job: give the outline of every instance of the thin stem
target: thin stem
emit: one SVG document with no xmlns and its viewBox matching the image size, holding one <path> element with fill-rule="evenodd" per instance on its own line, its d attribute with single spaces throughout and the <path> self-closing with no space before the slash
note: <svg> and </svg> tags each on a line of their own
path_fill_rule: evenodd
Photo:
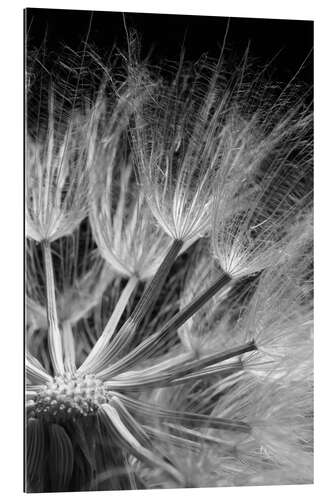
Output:
<svg viewBox="0 0 333 500">
<path fill-rule="evenodd" d="M 58 325 L 58 320 L 56 304 L 55 291 L 54 275 L 50 242 L 45 239 L 42 243 L 44 258 L 46 278 L 47 300 L 48 335 L 48 338 L 50 355 L 55 375 L 64 374 L 63 353 L 61 337 Z"/>
<path fill-rule="evenodd" d="M 225 379 L 235 374 L 240 373 L 243 369 L 243 365 L 241 362 L 237 362 L 230 365 L 216 367 L 216 365 L 207 368 L 175 379 L 170 381 L 168 385 L 172 385 L 172 386 L 180 384 L 184 384 L 185 382 L 192 381 L 197 379 L 202 380 L 206 377 L 210 377 L 214 376 L 219 375 L 219 380 Z"/>
<path fill-rule="evenodd" d="M 229 359 L 240 356 L 245 353 L 258 350 L 255 344 L 252 340 L 246 344 L 221 352 L 210 355 L 197 360 L 188 361 L 188 354 L 182 355 L 175 359 L 174 367 L 169 360 L 169 366 L 163 366 L 163 363 L 156 365 L 156 371 L 153 366 L 149 371 L 141 370 L 123 373 L 119 376 L 113 377 L 111 381 L 106 383 L 107 388 L 113 390 L 125 388 L 130 389 L 141 387 L 148 387 L 173 385 L 180 384 L 192 379 L 208 377 L 218 373 L 225 378 L 244 369 L 241 362 L 221 366 L 220 363 Z"/>
<path fill-rule="evenodd" d="M 232 358 L 240 356 L 245 353 L 258 350 L 253 340 L 245 344 L 229 349 L 223 352 L 218 352 L 190 362 L 185 365 L 182 371 L 179 375 L 179 377 L 184 377 L 191 374 L 195 375 L 195 372 Z M 225 369 L 229 369 L 229 365 L 225 365 Z M 233 369 L 236 367 L 232 366 L 231 369 Z M 238 368 L 242 368 L 241 364 Z"/>
<path fill-rule="evenodd" d="M 75 349 L 74 337 L 73 334 L 72 327 L 69 321 L 64 321 L 62 325 L 63 338 L 64 358 L 64 364 L 65 370 L 73 374 L 76 370 Z"/>
<path fill-rule="evenodd" d="M 206 302 L 211 299 L 214 295 L 231 282 L 232 277 L 225 273 L 223 273 L 220 277 L 207 288 L 202 294 L 195 298 L 172 318 L 167 322 L 160 332 L 161 341 L 171 330 L 177 330 L 181 326 L 192 316 L 205 305 Z"/>
<path fill-rule="evenodd" d="M 107 378 L 130 368 L 139 360 L 152 355 L 163 345 L 163 341 L 167 338 L 169 334 L 175 331 L 181 326 L 194 314 L 210 299 L 219 291 L 224 287 L 229 284 L 232 279 L 228 274 L 224 273 L 214 282 L 198 297 L 193 300 L 172 318 L 156 333 L 144 341 L 131 352 L 113 365 L 112 368 L 107 368 L 97 374 L 103 378 Z"/>
<path fill-rule="evenodd" d="M 152 308 L 159 295 L 170 270 L 178 255 L 183 245 L 183 240 L 175 239 L 172 243 L 170 248 L 151 281 L 145 290 L 132 314 L 132 320 L 138 324 L 143 318 L 147 311 Z"/>
<path fill-rule="evenodd" d="M 128 347 L 134 337 L 140 322 L 155 303 L 172 266 L 175 261 L 180 250 L 184 242 L 176 239 L 173 242 L 169 250 L 151 282 L 145 290 L 134 310 L 121 328 L 114 337 L 110 345 L 104 344 L 105 351 L 99 355 L 98 364 L 94 367 L 96 372 L 101 370 L 115 358 L 120 356 L 123 351 Z"/>
<path fill-rule="evenodd" d="M 227 418 L 217 417 L 210 415 L 201 414 L 193 412 L 169 410 L 157 405 L 143 402 L 120 393 L 117 395 L 124 403 L 128 410 L 132 410 L 133 414 L 140 415 L 146 418 L 146 423 L 149 423 L 150 419 L 154 420 L 156 418 L 167 421 L 168 425 L 172 422 L 183 425 L 188 426 L 192 428 L 196 426 L 201 427 L 205 427 L 228 430 L 249 433 L 251 429 L 250 425 L 242 420 Z"/>
<path fill-rule="evenodd" d="M 103 332 L 86 359 L 79 369 L 79 371 L 86 371 L 93 368 L 91 367 L 97 362 L 100 355 L 109 343 L 115 333 L 118 323 L 138 282 L 138 276 L 133 275 L 128 281 L 120 296 L 115 308 Z"/>
</svg>

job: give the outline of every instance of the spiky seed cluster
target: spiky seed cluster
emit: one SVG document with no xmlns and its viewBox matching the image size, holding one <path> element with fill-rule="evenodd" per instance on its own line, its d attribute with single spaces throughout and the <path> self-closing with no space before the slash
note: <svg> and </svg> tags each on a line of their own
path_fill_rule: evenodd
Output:
<svg viewBox="0 0 333 500">
<path fill-rule="evenodd" d="M 49 422 L 60 423 L 58 422 L 74 421 L 78 418 L 91 415 L 95 415 L 100 405 L 106 403 L 108 399 L 102 382 L 92 375 L 65 374 L 64 376 L 57 376 L 39 392 L 34 401 L 35 405 L 29 417 L 39 417 Z"/>
</svg>

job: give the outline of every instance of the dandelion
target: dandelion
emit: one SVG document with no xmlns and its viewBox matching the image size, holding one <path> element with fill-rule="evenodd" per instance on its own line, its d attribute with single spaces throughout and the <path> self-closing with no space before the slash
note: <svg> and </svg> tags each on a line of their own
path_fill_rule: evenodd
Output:
<svg viewBox="0 0 333 500">
<path fill-rule="evenodd" d="M 251 426 L 251 435 L 238 442 L 236 448 L 236 457 L 240 464 L 245 464 L 239 468 L 243 476 L 241 484 L 256 484 L 261 474 L 269 478 L 275 475 L 277 484 L 300 483 L 312 482 L 311 423 L 312 405 L 311 384 L 309 380 L 297 382 L 281 378 L 275 381 L 266 381 L 259 383 L 246 376 L 238 382 L 231 392 L 221 399 L 214 412 L 216 415 L 225 416 L 233 414 L 239 418 L 246 413 L 247 419 Z M 247 396 L 251 389 L 251 399 Z M 248 478 L 252 474 L 252 479 Z"/>
<path fill-rule="evenodd" d="M 76 491 L 308 482 L 312 481 L 312 300 L 311 115 L 299 101 L 291 108 L 282 95 L 259 98 L 260 78 L 246 82 L 246 61 L 230 76 L 221 62 L 202 61 L 190 67 L 183 60 L 173 74 L 159 79 L 136 59 L 130 49 L 126 78 L 101 64 L 104 80 L 92 97 L 74 95 L 65 105 L 51 86 L 48 92 L 46 125 L 27 142 L 27 246 L 26 451 L 26 488 L 32 492 Z"/>
<path fill-rule="evenodd" d="M 283 249 L 286 234 L 290 226 L 310 200 L 311 194 L 308 181 L 311 176 L 311 142 L 307 139 L 311 125 L 311 114 L 299 115 L 294 109 L 290 116 L 285 117 L 275 125 L 271 131 L 247 150 L 246 144 L 243 154 L 238 153 L 228 161 L 238 163 L 239 169 L 248 169 L 249 158 L 256 157 L 255 165 L 251 166 L 251 178 L 255 170 L 260 180 L 259 185 L 256 180 L 246 204 L 243 203 L 242 187 L 235 185 L 234 191 L 231 186 L 227 191 L 225 187 L 228 181 L 223 169 L 219 173 L 214 198 L 212 242 L 215 254 L 223 270 L 236 279 L 259 272 L 274 263 Z M 228 211 L 234 203 L 243 207 L 237 212 L 228 217 Z"/>
<path fill-rule="evenodd" d="M 245 367 L 257 376 L 267 378 L 293 377 L 301 380 L 304 377 L 309 377 L 312 371 L 312 334 L 313 320 L 312 316 L 313 302 L 312 292 L 313 282 L 311 265 L 312 255 L 311 241 L 312 233 L 311 214 L 307 214 L 291 227 L 289 233 L 290 241 L 285 248 L 289 250 L 287 260 L 284 254 L 276 264 L 276 266 L 268 269 L 261 275 L 256 288 L 243 313 L 239 314 L 238 320 L 233 325 L 229 325 L 229 336 L 225 337 L 226 345 L 230 347 L 240 342 L 251 339 L 255 340 L 258 350 L 254 356 L 244 357 L 243 361 Z"/>
<path fill-rule="evenodd" d="M 75 358 L 63 374 L 52 377 L 29 352 L 26 364 L 28 381 L 27 388 L 28 454 L 32 455 L 28 472 L 28 481 L 33 489 L 40 488 L 44 491 L 63 491 L 73 488 L 94 488 L 92 484 L 79 485 L 75 482 L 78 475 L 82 474 L 82 470 L 89 470 L 88 477 L 90 481 L 97 480 L 106 471 L 104 465 L 107 460 L 108 450 L 103 450 L 103 442 L 111 440 L 118 448 L 118 467 L 125 466 L 120 457 L 125 450 L 144 462 L 161 468 L 181 485 L 183 481 L 182 475 L 153 448 L 149 435 L 159 433 L 154 430 L 153 423 L 157 417 L 176 422 L 180 419 L 186 423 L 196 422 L 248 433 L 248 426 L 240 421 L 213 419 L 199 413 L 181 412 L 168 410 L 136 400 L 130 394 L 138 388 L 173 383 L 180 384 L 187 373 L 195 377 L 197 371 L 217 361 L 216 356 L 212 359 L 192 360 L 188 353 L 180 353 L 175 356 L 158 359 L 148 368 L 140 368 L 135 371 L 128 371 L 128 364 L 126 358 L 103 371 L 84 370 L 74 371 Z M 254 348 L 251 344 L 219 354 L 219 359 L 228 359 Z M 119 488 L 120 484 L 114 476 L 117 463 L 108 461 L 107 466 L 113 470 L 108 488 Z M 46 451 L 43 446 L 44 435 L 50 444 L 50 449 Z M 143 343 L 138 348 L 147 359 Z M 75 351 L 68 351 L 66 356 L 75 356 Z M 53 461 L 57 461 L 57 468 L 52 468 Z M 117 453 L 112 452 L 112 457 L 115 462 Z M 44 478 L 41 485 L 37 482 Z M 140 422 L 140 418 L 144 420 L 144 425 Z M 77 463 L 77 454 L 80 458 Z"/>
<path fill-rule="evenodd" d="M 119 125 L 115 125 L 104 127 L 101 144 L 97 149 L 93 172 L 93 197 L 90 207 L 90 220 L 95 240 L 101 254 L 109 265 L 120 275 L 128 279 L 127 284 L 117 305 L 110 319 L 98 341 L 84 364 L 85 368 L 93 363 L 95 358 L 103 351 L 113 338 L 121 316 L 133 292 L 140 281 L 149 281 L 159 271 L 120 333 L 118 337 L 122 339 L 126 336 L 126 341 L 129 345 L 139 323 L 148 311 L 146 303 L 153 308 L 153 296 L 157 297 L 170 268 L 182 246 L 178 240 L 172 245 L 171 239 L 159 228 L 154 223 L 149 209 L 143 196 L 135 181 L 135 173 L 130 159 L 126 159 L 126 145 L 122 135 L 124 118 Z M 131 113 L 132 107 L 126 106 L 125 115 Z M 122 350 L 126 342 L 122 342 Z"/>
<path fill-rule="evenodd" d="M 101 254 L 115 272 L 124 277 L 129 278 L 137 277 L 137 280 L 147 281 L 153 276 L 165 256 L 166 250 L 171 241 L 163 231 L 156 227 L 143 197 L 142 193 L 138 192 L 136 184 L 129 179 L 133 175 L 131 165 L 125 165 L 120 172 L 120 191 L 116 210 L 111 210 L 114 204 L 111 193 L 116 189 L 110 186 L 111 181 L 107 180 L 100 192 L 94 198 L 90 214 L 94 237 L 98 245 Z M 110 168 L 106 173 L 110 175 Z"/>
<path fill-rule="evenodd" d="M 241 419 L 251 424 L 251 432 L 247 436 L 223 433 L 223 438 L 215 431 L 201 428 L 197 434 L 201 445 L 200 452 L 186 451 L 186 457 L 174 449 L 169 453 L 183 457 L 184 462 L 180 467 L 188 481 L 193 484 L 193 472 L 199 462 L 204 477 L 200 483 L 220 486 L 254 484 L 283 484 L 312 482 L 312 413 L 312 388 L 313 384 L 312 343 L 311 214 L 305 214 L 290 230 L 287 255 L 283 255 L 277 264 L 263 273 L 252 297 L 243 309 L 239 309 L 240 318 L 236 322 L 230 318 L 215 321 L 214 312 L 199 318 L 202 324 L 191 329 L 195 335 L 206 324 L 206 349 L 229 348 L 251 338 L 255 340 L 257 350 L 240 356 L 220 365 L 221 374 L 230 369 L 229 375 L 223 379 L 216 377 L 218 366 L 213 366 L 211 384 L 202 389 L 202 376 L 198 381 L 200 389 L 193 382 L 177 388 L 165 388 L 155 392 L 156 401 L 171 407 L 185 403 L 192 411 L 209 412 L 216 416 Z M 196 397 L 200 390 L 200 398 Z"/>
<path fill-rule="evenodd" d="M 182 61 L 175 75 L 170 83 L 160 82 L 153 91 L 153 97 L 148 103 L 144 102 L 135 115 L 135 126 L 132 131 L 132 139 L 141 182 L 151 210 L 161 227 L 174 239 L 189 243 L 203 236 L 209 231 L 210 221 L 210 210 L 213 181 L 225 143 L 221 140 L 223 115 L 228 100 L 219 87 L 218 75 L 220 68 L 216 66 L 210 67 L 204 63 L 192 69 L 187 68 Z M 208 79 L 204 76 L 205 72 L 209 73 Z"/>
<path fill-rule="evenodd" d="M 65 332 L 74 327 L 83 318 L 87 317 L 89 313 L 100 301 L 106 289 L 112 278 L 112 274 L 94 248 L 94 245 L 88 225 L 84 222 L 69 236 L 63 237 L 52 243 L 51 249 L 53 266 L 57 271 L 55 275 L 55 292 L 58 321 L 63 343 L 67 343 L 68 339 Z M 41 250 L 39 245 L 29 239 L 26 244 L 26 317 L 28 332 L 28 339 L 34 335 L 33 345 L 35 354 L 39 351 L 45 363 L 47 363 L 47 355 L 44 355 L 44 333 L 48 329 L 47 314 L 45 270 L 41 261 Z"/>
<path fill-rule="evenodd" d="M 50 90 L 47 130 L 41 131 L 38 138 L 27 137 L 26 152 L 26 198 L 27 236 L 38 242 L 46 241 L 51 242 L 72 232 L 87 214 L 89 194 L 88 186 L 89 155 L 90 157 L 89 146 L 92 142 L 92 115 L 80 116 L 77 112 L 73 112 L 67 119 L 57 115 L 60 111 L 55 112 L 56 105 L 54 91 Z"/>
<path fill-rule="evenodd" d="M 223 380 L 216 380 L 204 389 L 188 384 L 177 389 L 167 388 L 163 389 L 163 394 L 157 393 L 159 401 L 164 401 L 165 405 L 180 404 L 180 393 L 182 397 L 182 407 L 186 406 L 197 412 L 206 412 L 213 420 L 216 416 L 223 418 L 240 419 L 250 424 L 250 433 L 230 432 L 226 430 L 222 433 L 212 427 L 201 426 L 193 432 L 192 439 L 196 438 L 197 449 L 189 446 L 182 451 L 170 442 L 168 457 L 174 457 L 188 484 L 192 486 L 237 486 L 253 484 L 291 484 L 312 482 L 312 391 L 311 372 L 302 380 L 295 380 L 291 377 L 275 379 L 264 378 L 259 379 L 244 371 Z M 177 428 L 180 436 L 186 438 L 186 429 L 179 424 Z M 148 477 L 142 472 L 148 485 L 153 484 L 154 479 Z M 195 475 L 196 468 L 200 467 L 201 475 Z M 171 488 L 172 480 L 165 479 Z M 196 396 L 200 389 L 200 400 Z"/>
<path fill-rule="evenodd" d="M 79 110 L 75 100 L 68 110 L 64 104 L 65 96 L 59 99 L 51 82 L 47 96 L 48 105 L 46 118 L 38 120 L 35 138 L 27 133 L 26 156 L 26 216 L 27 236 L 37 242 L 42 243 L 47 289 L 47 311 L 49 328 L 48 332 L 52 363 L 57 374 L 62 374 L 64 370 L 62 355 L 61 336 L 58 323 L 55 294 L 54 276 L 50 243 L 61 237 L 71 234 L 78 225 L 87 214 L 89 194 L 89 173 L 91 153 L 94 135 L 94 116 L 97 109 Z M 42 116 L 42 103 L 38 104 L 38 116 Z M 45 91 L 42 86 L 41 93 Z"/>
</svg>

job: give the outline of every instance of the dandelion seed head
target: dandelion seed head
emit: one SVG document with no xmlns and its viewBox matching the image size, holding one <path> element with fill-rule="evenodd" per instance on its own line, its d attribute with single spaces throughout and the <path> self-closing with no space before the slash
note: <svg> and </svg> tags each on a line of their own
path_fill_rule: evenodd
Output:
<svg viewBox="0 0 333 500">
<path fill-rule="evenodd" d="M 225 71 L 222 58 L 212 63 L 205 58 L 194 64 L 181 63 L 165 78 L 137 61 L 135 38 L 128 34 L 127 76 L 123 78 L 99 65 L 111 83 L 100 86 L 94 98 L 80 99 L 82 61 L 74 73 L 80 83 L 69 96 L 60 90 L 65 78 L 46 90 L 47 111 L 29 133 L 27 144 L 27 216 L 28 242 L 28 346 L 26 363 L 27 481 L 30 491 L 62 491 L 84 489 L 126 489 L 138 487 L 191 487 L 261 483 L 270 477 L 309 479 L 312 473 L 312 343 L 311 192 L 307 178 L 311 173 L 310 117 L 281 94 L 270 99 L 260 77 L 247 76 L 247 54 L 241 68 Z M 190 262 L 191 244 L 208 235 L 217 261 L 213 261 L 211 249 L 206 247 L 195 263 Z M 80 232 L 85 224 L 93 234 L 80 243 Z M 109 265 L 113 280 L 101 276 Z M 187 265 L 189 271 L 185 284 L 180 279 Z M 40 329 L 48 330 L 47 345 Z M 91 82 L 85 89 L 94 96 Z M 137 281 L 151 281 L 145 287 Z"/>
<path fill-rule="evenodd" d="M 89 210 L 89 216 L 94 238 L 96 242 L 100 253 L 113 270 L 121 276 L 129 278 L 135 276 L 141 280 L 146 280 L 152 277 L 165 255 L 165 251 L 170 239 L 155 223 L 137 181 L 137 175 L 133 161 L 133 156 L 130 152 L 126 130 L 133 111 L 136 106 L 137 94 L 141 92 L 136 88 L 132 89 L 129 81 L 127 86 L 122 92 L 118 100 L 111 110 L 102 100 L 101 108 L 98 141 L 94 155 L 90 179 L 92 187 L 92 195 Z"/>
<path fill-rule="evenodd" d="M 29 418 L 41 418 L 46 421 L 56 423 L 69 421 L 88 416 L 96 415 L 100 405 L 108 401 L 108 397 L 102 381 L 92 375 L 67 375 L 54 377 L 42 390 L 40 390 L 34 399 L 34 406 Z"/>
<path fill-rule="evenodd" d="M 167 234 L 184 242 L 193 241 L 209 233 L 214 178 L 227 149 L 228 126 L 225 127 L 226 115 L 229 104 L 229 94 L 218 67 L 208 67 L 204 61 L 189 69 L 181 64 L 173 76 L 174 79 L 170 85 L 162 82 L 155 88 L 154 98 L 146 105 L 144 101 L 135 114 L 135 125 L 132 129 L 132 140 L 141 183 L 149 205 L 155 218 Z"/>
<path fill-rule="evenodd" d="M 261 110 L 251 122 L 247 131 L 239 137 L 241 147 L 230 151 L 228 160 L 231 164 L 228 170 L 221 168 L 216 177 L 212 215 L 212 244 L 215 255 L 224 271 L 236 279 L 256 273 L 274 264 L 284 250 L 289 229 L 302 212 L 311 208 L 311 187 L 310 182 L 312 169 L 311 158 L 311 142 L 307 139 L 312 126 L 312 113 L 303 116 L 303 111 L 296 108 L 283 114 L 284 103 L 277 114 L 270 115 L 270 108 Z M 230 176 L 235 178 L 230 182 Z M 247 140 L 248 134 L 251 139 Z"/>
<path fill-rule="evenodd" d="M 89 197 L 89 159 L 93 142 L 92 114 L 70 116 L 62 119 L 65 123 L 54 123 L 51 109 L 47 132 L 44 137 L 36 137 L 28 136 L 26 146 L 26 210 L 27 236 L 39 242 L 44 240 L 53 241 L 63 236 L 71 234 L 78 225 L 87 214 Z"/>
<path fill-rule="evenodd" d="M 143 197 L 138 191 L 136 186 L 128 181 L 132 168 L 122 169 L 119 195 L 115 195 L 115 186 L 106 185 L 97 191 L 90 212 L 90 218 L 95 240 L 102 256 L 115 272 L 122 276 L 129 278 L 135 276 L 144 281 L 152 277 L 165 256 L 167 247 L 170 243 L 170 238 L 157 226 Z M 116 202 L 116 209 L 112 208 Z"/>
<path fill-rule="evenodd" d="M 312 307 L 313 301 L 312 292 L 311 249 L 308 248 L 311 240 L 310 229 L 307 235 L 300 230 L 303 224 L 299 227 L 298 223 L 289 229 L 294 237 L 292 241 L 293 251 L 288 260 L 282 253 L 281 259 L 276 261 L 276 266 L 266 270 L 261 276 L 256 290 L 241 321 L 243 331 L 247 337 L 251 336 L 255 338 L 257 344 L 263 355 L 271 356 L 271 361 L 286 358 L 296 358 L 297 352 L 301 354 L 303 350 L 307 350 L 312 344 Z"/>
</svg>

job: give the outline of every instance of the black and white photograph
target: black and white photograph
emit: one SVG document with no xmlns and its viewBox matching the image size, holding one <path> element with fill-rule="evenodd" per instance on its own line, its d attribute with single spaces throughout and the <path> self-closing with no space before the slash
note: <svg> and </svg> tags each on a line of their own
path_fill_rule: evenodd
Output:
<svg viewBox="0 0 333 500">
<path fill-rule="evenodd" d="M 313 20 L 303 19 L 250 18 L 208 15 L 29 8 L 24 11 L 24 365 L 24 491 L 29 493 L 218 488 L 253 486 L 310 485 L 314 482 L 313 267 Z"/>
</svg>

